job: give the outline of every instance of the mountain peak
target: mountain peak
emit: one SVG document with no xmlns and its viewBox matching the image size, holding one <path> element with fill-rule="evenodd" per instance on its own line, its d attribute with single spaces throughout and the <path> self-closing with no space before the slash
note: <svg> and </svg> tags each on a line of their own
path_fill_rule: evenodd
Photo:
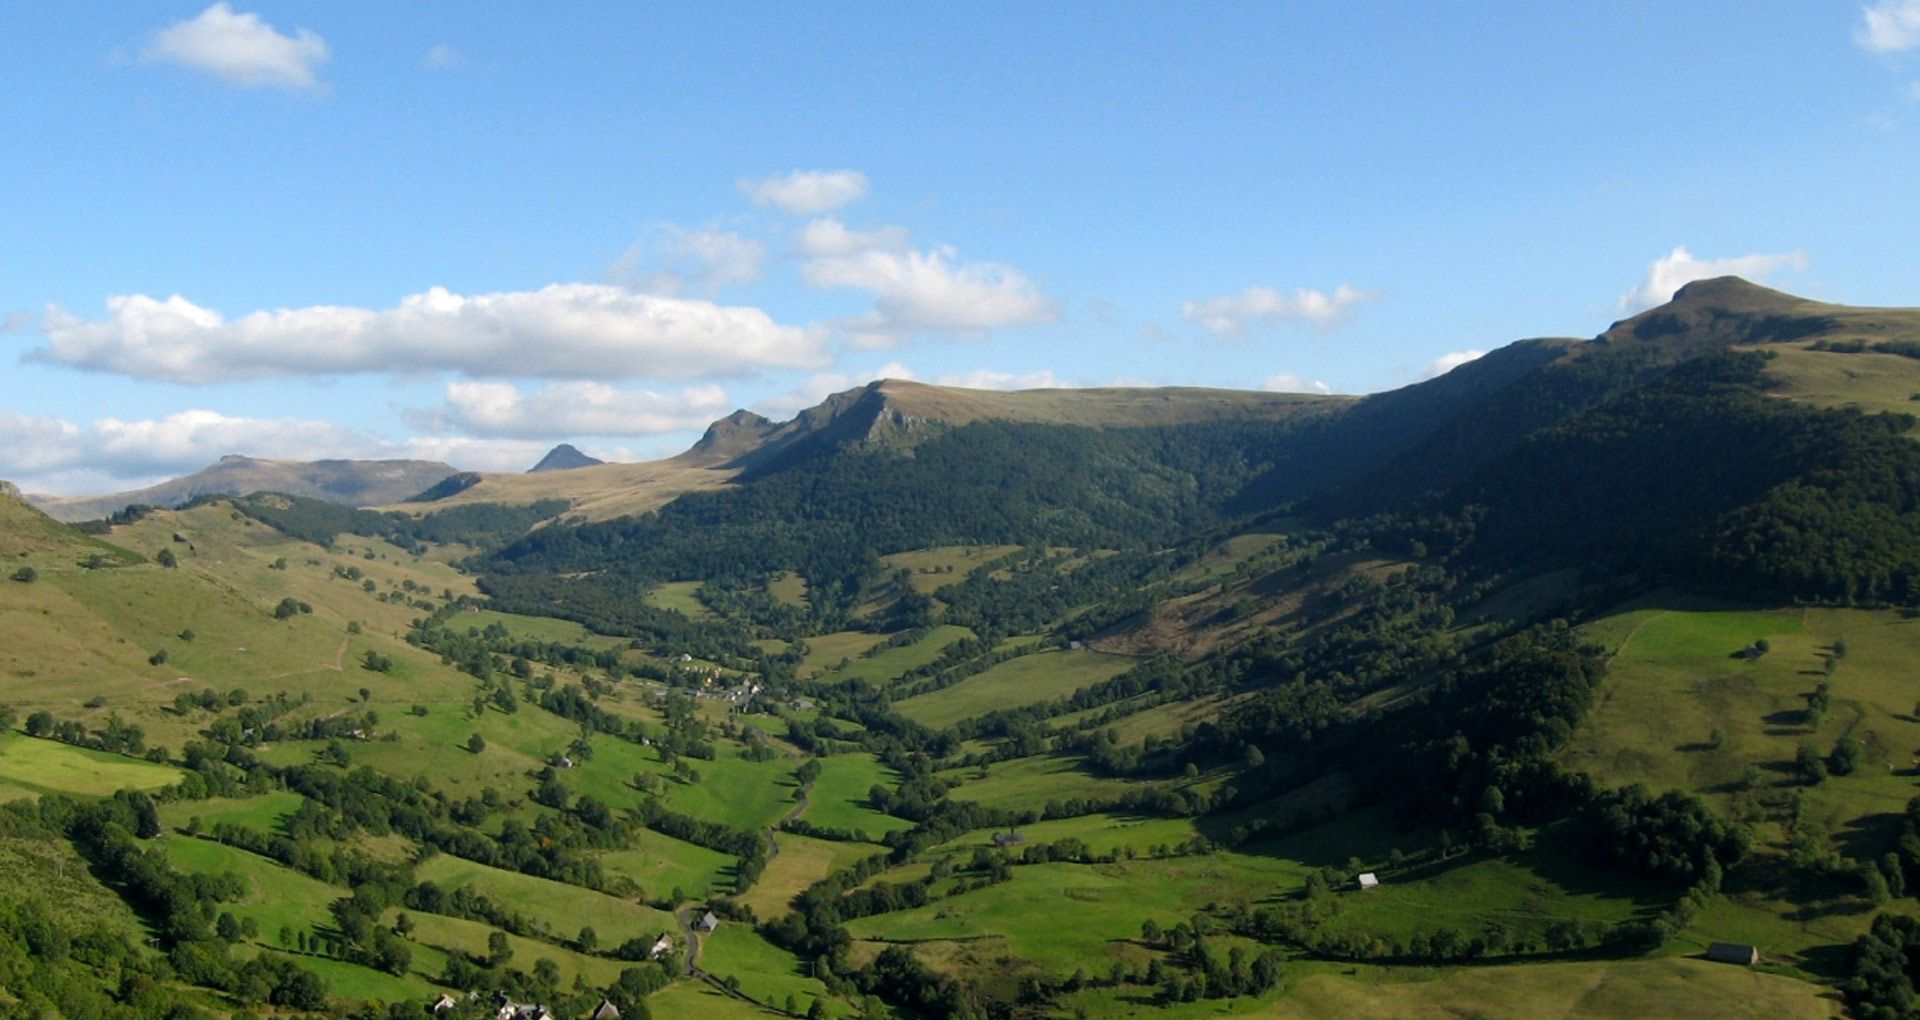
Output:
<svg viewBox="0 0 1920 1020">
<path fill-rule="evenodd" d="M 1690 282 L 1677 289 L 1669 304 L 1700 307 L 1709 307 L 1740 312 L 1778 310 L 1807 303 L 1804 299 L 1753 283 L 1741 277 L 1729 275 Z"/>
<path fill-rule="evenodd" d="M 568 443 L 561 443 L 548 452 L 528 473 L 567 470 L 604 464 L 603 460 L 587 455 Z"/>
</svg>

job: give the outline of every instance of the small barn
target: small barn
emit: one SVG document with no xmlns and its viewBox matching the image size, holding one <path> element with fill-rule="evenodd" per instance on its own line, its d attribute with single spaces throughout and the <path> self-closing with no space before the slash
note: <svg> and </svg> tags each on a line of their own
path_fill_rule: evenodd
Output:
<svg viewBox="0 0 1920 1020">
<path fill-rule="evenodd" d="M 620 1020 L 621 1014 L 617 1006 L 604 996 L 599 1005 L 590 1015 L 590 1020 Z"/>
<path fill-rule="evenodd" d="M 716 930 L 721 920 L 711 911 L 707 911 L 698 920 L 696 927 L 700 932 L 709 934 Z"/>
<path fill-rule="evenodd" d="M 1023 845 L 1025 841 L 1024 836 L 1013 830 L 1001 833 L 996 833 L 993 837 L 993 841 L 997 846 L 1005 848 Z"/>
<path fill-rule="evenodd" d="M 1745 944 L 1714 942 L 1708 947 L 1707 958 L 1712 961 L 1751 966 L 1758 963 L 1760 959 L 1757 947 Z"/>
<path fill-rule="evenodd" d="M 1369 890 L 1377 888 L 1380 884 L 1379 880 L 1376 873 L 1362 873 L 1357 876 L 1357 885 L 1360 890 Z"/>
</svg>

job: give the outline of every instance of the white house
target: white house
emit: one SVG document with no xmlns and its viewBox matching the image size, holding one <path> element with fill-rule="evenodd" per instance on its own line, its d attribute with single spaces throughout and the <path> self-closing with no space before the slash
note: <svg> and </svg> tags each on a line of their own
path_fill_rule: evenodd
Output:
<svg viewBox="0 0 1920 1020">
<path fill-rule="evenodd" d="M 1378 887 L 1380 883 L 1376 873 L 1360 873 L 1357 878 L 1357 885 L 1360 890 L 1370 890 Z"/>
</svg>

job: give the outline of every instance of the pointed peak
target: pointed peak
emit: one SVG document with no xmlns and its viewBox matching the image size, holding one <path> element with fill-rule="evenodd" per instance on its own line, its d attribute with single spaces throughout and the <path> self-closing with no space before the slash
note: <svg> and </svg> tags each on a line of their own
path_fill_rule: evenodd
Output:
<svg viewBox="0 0 1920 1020">
<path fill-rule="evenodd" d="M 593 466 L 606 462 L 588 455 L 567 443 L 561 443 L 546 454 L 528 473 L 564 470 Z"/>
</svg>

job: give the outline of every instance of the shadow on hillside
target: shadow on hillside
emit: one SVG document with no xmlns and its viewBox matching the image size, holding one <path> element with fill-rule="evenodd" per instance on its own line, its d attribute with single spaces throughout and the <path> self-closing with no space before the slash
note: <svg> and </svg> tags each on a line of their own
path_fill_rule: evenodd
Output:
<svg viewBox="0 0 1920 1020">
<path fill-rule="evenodd" d="M 1893 812 L 1880 812 L 1855 818 L 1832 836 L 1835 846 L 1843 856 L 1862 861 L 1876 861 L 1885 854 L 1895 849 L 1904 831 L 1904 816 Z"/>
</svg>

